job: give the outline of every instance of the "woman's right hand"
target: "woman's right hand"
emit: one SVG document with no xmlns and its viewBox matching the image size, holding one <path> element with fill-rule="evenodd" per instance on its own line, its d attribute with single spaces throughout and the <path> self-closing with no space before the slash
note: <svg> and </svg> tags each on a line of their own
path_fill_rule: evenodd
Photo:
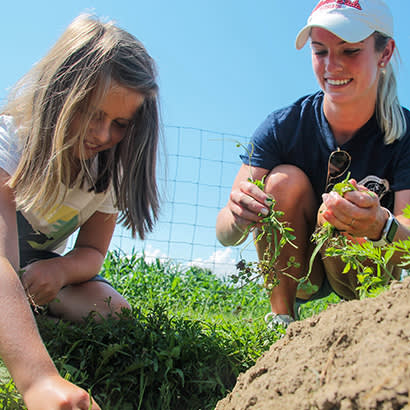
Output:
<svg viewBox="0 0 410 410">
<path fill-rule="evenodd" d="M 58 375 L 44 377 L 39 379 L 23 393 L 23 398 L 28 410 L 91 410 L 102 410 L 98 405 L 86 391 L 76 386 Z"/>
<path fill-rule="evenodd" d="M 269 203 L 267 194 L 256 185 L 248 180 L 244 181 L 241 181 L 237 187 L 233 186 L 227 206 L 233 216 L 235 223 L 243 230 L 250 224 L 259 222 L 262 216 L 267 216 L 269 213 Z"/>
<path fill-rule="evenodd" d="M 234 181 L 227 205 L 219 212 L 216 225 L 216 232 L 218 239 L 223 245 L 228 246 L 237 245 L 247 228 L 251 224 L 257 225 L 261 218 L 269 213 L 269 198 L 267 194 L 256 185 L 249 181 L 250 173 L 250 167 L 246 165 L 242 165 Z M 268 173 L 268 170 L 252 167 L 252 178 L 260 180 Z"/>
</svg>

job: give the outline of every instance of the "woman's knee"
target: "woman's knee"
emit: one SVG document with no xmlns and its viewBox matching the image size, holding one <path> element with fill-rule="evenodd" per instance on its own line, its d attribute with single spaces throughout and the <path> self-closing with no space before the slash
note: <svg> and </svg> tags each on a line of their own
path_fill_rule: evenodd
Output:
<svg viewBox="0 0 410 410">
<path fill-rule="evenodd" d="M 267 176 L 265 182 L 265 191 L 273 196 L 277 203 L 279 209 L 285 210 L 296 206 L 300 209 L 307 207 L 313 210 L 317 208 L 316 200 L 311 182 L 305 173 L 299 168 L 293 165 L 286 164 L 282 164 L 271 170 Z"/>
</svg>

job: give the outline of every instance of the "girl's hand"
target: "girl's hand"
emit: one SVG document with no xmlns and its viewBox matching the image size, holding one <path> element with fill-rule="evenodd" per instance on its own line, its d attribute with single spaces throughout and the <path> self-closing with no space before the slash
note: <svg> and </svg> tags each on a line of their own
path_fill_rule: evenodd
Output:
<svg viewBox="0 0 410 410">
<path fill-rule="evenodd" d="M 56 258 L 41 260 L 28 265 L 22 269 L 21 281 L 30 302 L 40 306 L 48 303 L 54 300 L 61 289 L 65 285 L 64 280 L 64 274 L 58 262 L 58 256 Z"/>
<path fill-rule="evenodd" d="M 52 376 L 50 377 L 40 378 L 29 388 L 23 393 L 23 398 L 28 410 L 56 410 L 70 409 L 73 410 L 102 410 L 89 395 L 86 391 L 78 387 L 59 376 Z"/>
<path fill-rule="evenodd" d="M 384 225 L 388 216 L 386 210 L 381 206 L 377 195 L 363 186 L 358 185 L 354 179 L 349 181 L 357 190 L 345 192 L 343 197 L 335 191 L 322 195 L 323 201 L 319 218 L 323 218 L 340 231 L 343 231 L 357 237 L 367 237 L 371 239 L 379 239 Z"/>
</svg>

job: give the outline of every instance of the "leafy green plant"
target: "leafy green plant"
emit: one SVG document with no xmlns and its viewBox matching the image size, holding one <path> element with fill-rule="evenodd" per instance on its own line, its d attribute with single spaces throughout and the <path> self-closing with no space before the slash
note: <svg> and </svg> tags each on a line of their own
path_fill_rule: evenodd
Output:
<svg viewBox="0 0 410 410">
<path fill-rule="evenodd" d="M 348 240 L 345 235 L 341 234 L 333 225 L 326 221 L 322 225 L 317 227 L 316 231 L 312 235 L 311 241 L 315 243 L 315 247 L 309 260 L 308 271 L 306 275 L 303 279 L 304 281 L 308 281 L 312 271 L 314 261 L 321 249 L 326 245 L 327 249 L 345 249 L 349 244 Z M 342 182 L 335 184 L 332 190 L 343 197 L 346 192 L 357 190 L 355 186 L 349 182 L 350 176 L 349 172 L 347 176 Z M 351 263 L 355 266 L 359 263 L 354 254 L 353 253 Z M 341 252 L 342 256 L 343 252 Z"/>
<path fill-rule="evenodd" d="M 91 316 L 82 324 L 74 325 L 66 322 L 52 323 L 40 314 L 38 321 L 41 333 L 61 375 L 91 391 L 102 408 L 111 410 L 142 409 L 213 409 L 217 401 L 226 395 L 233 386 L 238 375 L 254 364 L 256 360 L 281 335 L 266 329 L 263 318 L 269 306 L 263 291 L 259 286 L 250 284 L 246 289 L 239 289 L 226 280 L 218 278 L 209 271 L 193 267 L 185 269 L 171 262 L 162 263 L 157 260 L 148 264 L 143 257 L 112 252 L 106 258 L 102 274 L 121 292 L 125 294 L 133 308 L 132 312 L 124 311 L 119 317 L 96 321 Z"/>
<path fill-rule="evenodd" d="M 352 241 L 326 221 L 313 235 L 312 240 L 317 244 L 312 254 L 309 265 L 308 276 L 310 275 L 314 259 L 322 247 L 326 244 L 325 257 L 339 257 L 346 265 L 341 273 L 347 273 L 352 270 L 356 271 L 358 282 L 357 290 L 361 299 L 376 296 L 385 290 L 389 282 L 394 279 L 392 272 L 394 267 L 389 263 L 394 253 L 397 252 L 401 253 L 401 262 L 400 266 L 404 267 L 409 265 L 410 259 L 410 241 L 400 241 L 380 247 L 375 247 L 371 241 L 364 241 L 358 242 Z M 335 185 L 333 190 L 343 197 L 346 192 L 357 190 L 355 186 L 349 182 L 350 176 L 350 172 L 344 181 Z M 410 217 L 410 206 L 408 205 L 404 211 L 405 216 Z M 372 191 L 366 191 L 370 195 L 375 195 Z"/>
<path fill-rule="evenodd" d="M 253 243 L 265 240 L 267 245 L 261 258 L 256 262 L 248 262 L 242 258 L 237 264 L 238 275 L 232 275 L 232 279 L 236 282 L 240 281 L 246 284 L 253 281 L 257 281 L 262 277 L 264 286 L 269 293 L 279 284 L 278 273 L 288 276 L 298 282 L 298 289 L 302 289 L 309 292 L 313 292 L 317 290 L 317 286 L 310 283 L 308 275 L 298 278 L 289 273 L 290 268 L 300 268 L 300 264 L 295 257 L 290 257 L 284 267 L 279 268 L 277 263 L 282 249 L 286 244 L 296 248 L 294 231 L 287 221 L 282 221 L 285 212 L 275 209 L 276 201 L 273 196 L 268 196 L 269 211 L 267 216 L 260 215 L 261 219 L 257 222 L 250 223 L 246 228 L 241 237 L 237 242 L 238 244 L 247 238 L 250 232 L 255 231 Z M 252 171 L 252 166 L 250 165 L 249 170 L 250 174 L 247 180 L 265 191 L 265 175 L 261 180 L 253 178 Z M 251 151 L 246 147 L 237 142 L 237 146 L 243 146 L 248 153 L 249 163 L 251 164 L 253 149 L 251 144 Z M 250 242 L 248 242 L 243 249 L 247 247 Z"/>
<path fill-rule="evenodd" d="M 213 409 L 218 401 L 234 386 L 237 376 L 248 368 L 281 336 L 280 332 L 267 331 L 263 318 L 269 307 L 264 290 L 252 283 L 243 289 L 239 289 L 227 279 L 217 277 L 208 270 L 195 267 L 183 267 L 171 261 L 163 262 L 156 260 L 149 262 L 142 256 L 134 253 L 127 255 L 115 250 L 107 255 L 101 274 L 125 295 L 133 310 L 105 320 L 94 321 L 91 316 L 79 325 L 62 321 L 55 323 L 50 321 L 41 312 L 37 317 L 41 335 L 61 375 L 76 384 L 91 392 L 103 409 L 111 410 L 144 409 Z M 0 387 L 9 401 L 14 400 L 12 393 L 20 401 L 16 408 L 24 408 L 17 391 L 6 390 L 10 377 L 0 380 Z"/>
<path fill-rule="evenodd" d="M 277 264 L 281 249 L 287 244 L 296 247 L 293 241 L 296 237 L 292 234 L 293 230 L 286 222 L 278 220 L 285 214 L 281 211 L 274 209 L 276 202 L 273 198 L 270 198 L 269 213 L 266 217 L 261 218 L 260 225 L 255 234 L 254 243 L 258 242 L 264 239 L 266 240 L 267 246 L 261 259 L 257 262 L 247 262 L 243 259 L 236 265 L 240 274 L 231 276 L 235 282 L 243 280 L 247 283 L 258 279 L 262 277 L 266 288 L 269 292 L 280 282 L 276 273 L 286 274 L 288 269 L 292 267 L 299 267 L 300 265 L 292 256 L 285 267 L 278 269 Z M 256 224 L 251 224 L 247 227 L 243 237 L 247 237 L 249 232 L 255 227 Z M 263 183 L 263 181 L 255 180 L 251 182 Z"/>
<path fill-rule="evenodd" d="M 257 262 L 248 262 L 242 258 L 237 264 L 238 274 L 233 276 L 234 281 L 241 281 L 246 284 L 262 277 L 264 285 L 270 292 L 279 282 L 277 272 L 288 275 L 298 282 L 298 289 L 302 289 L 309 293 L 317 292 L 317 287 L 310 282 L 310 277 L 314 261 L 321 249 L 326 245 L 325 256 L 338 256 L 345 264 L 342 274 L 353 270 L 357 271 L 357 278 L 359 283 L 358 290 L 360 298 L 375 296 L 385 289 L 387 285 L 393 278 L 392 272 L 393 268 L 389 262 L 396 251 L 402 254 L 401 266 L 405 267 L 410 265 L 409 241 L 399 241 L 381 248 L 375 248 L 371 242 L 355 243 L 329 223 L 325 222 L 312 234 L 312 241 L 316 244 L 309 261 L 307 274 L 299 278 L 294 277 L 285 272 L 290 268 L 301 266 L 292 256 L 285 267 L 278 271 L 276 263 L 282 248 L 287 244 L 294 246 L 294 240 L 293 229 L 285 222 L 278 220 L 284 217 L 284 213 L 274 209 L 276 202 L 271 196 L 268 216 L 262 217 L 258 224 L 252 223 L 248 225 L 238 243 L 241 243 L 256 226 L 255 243 L 265 238 L 267 245 L 263 257 Z M 335 184 L 332 190 L 343 197 L 347 192 L 357 190 L 356 186 L 349 182 L 350 172 L 342 182 Z M 252 166 L 248 180 L 264 190 L 265 186 L 264 179 L 260 180 L 254 179 L 252 175 Z M 250 164 L 253 151 L 252 145 L 250 151 L 246 148 Z M 410 206 L 406 206 L 405 215 L 410 218 Z M 375 195 L 372 191 L 367 191 L 369 195 Z M 373 262 L 374 266 L 369 265 L 369 261 Z M 243 146 L 239 142 L 236 146 Z"/>
<path fill-rule="evenodd" d="M 10 410 L 20 410 L 25 408 L 22 398 L 17 390 L 13 380 L 12 381 L 8 374 L 5 379 L 1 378 L 0 387 L 0 408 Z M 6 373 L 5 371 L 2 373 Z"/>
</svg>

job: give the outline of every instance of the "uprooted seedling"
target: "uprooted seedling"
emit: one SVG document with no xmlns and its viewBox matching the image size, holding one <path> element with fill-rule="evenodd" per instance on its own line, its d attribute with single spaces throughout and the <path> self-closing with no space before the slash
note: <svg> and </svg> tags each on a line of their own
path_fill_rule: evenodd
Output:
<svg viewBox="0 0 410 410">
<path fill-rule="evenodd" d="M 43 306 L 39 305 L 35 302 L 34 297 L 29 291 L 25 290 L 26 292 L 27 299 L 33 310 L 36 314 L 38 314 L 46 310 L 47 309 Z M 19 277 L 21 278 L 25 271 L 25 269 L 20 269 L 18 272 Z"/>
<path fill-rule="evenodd" d="M 281 220 L 285 212 L 275 209 L 276 201 L 273 196 L 268 197 L 269 204 L 268 215 L 264 216 L 260 215 L 261 219 L 257 222 L 250 223 L 237 243 L 241 243 L 248 237 L 249 233 L 254 232 L 254 243 L 264 240 L 267 245 L 262 257 L 258 262 L 248 262 L 242 258 L 236 265 L 239 274 L 231 276 L 234 282 L 241 282 L 246 284 L 252 281 L 256 281 L 262 278 L 265 287 L 270 293 L 273 288 L 279 284 L 279 279 L 278 274 L 283 274 L 297 281 L 300 288 L 308 289 L 312 286 L 306 278 L 296 278 L 288 272 L 292 268 L 300 268 L 300 264 L 295 257 L 290 257 L 285 266 L 278 267 L 278 261 L 281 251 L 285 245 L 290 245 L 297 249 L 297 245 L 293 242 L 296 238 L 293 233 L 294 229 L 290 227 L 288 222 Z M 261 180 L 253 178 L 252 171 L 251 165 L 248 181 L 254 184 L 264 191 L 265 189 L 265 176 Z M 252 156 L 253 146 L 251 152 L 245 147 L 248 152 L 250 161 Z M 244 145 L 237 143 L 238 147 Z M 243 251 L 249 243 L 243 247 Z"/>
<path fill-rule="evenodd" d="M 378 248 L 374 247 L 371 241 L 360 241 L 356 243 L 350 236 L 340 231 L 328 222 L 324 222 L 312 235 L 311 240 L 315 243 L 315 247 L 310 258 L 306 275 L 299 278 L 295 277 L 288 272 L 292 268 L 300 268 L 300 264 L 294 257 L 290 257 L 285 266 L 278 267 L 278 259 L 282 249 L 286 244 L 297 248 L 294 242 L 295 238 L 294 231 L 286 221 L 281 221 L 284 215 L 283 211 L 275 210 L 276 200 L 271 196 L 268 216 L 261 216 L 259 223 L 250 223 L 237 243 L 242 243 L 253 230 L 254 232 L 254 244 L 264 239 L 267 245 L 262 258 L 257 262 L 248 262 L 242 258 L 237 265 L 238 274 L 231 277 L 236 282 L 240 281 L 245 285 L 252 281 L 256 281 L 262 278 L 265 286 L 269 292 L 279 284 L 278 274 L 284 274 L 298 282 L 298 289 L 313 294 L 319 289 L 309 281 L 313 266 L 314 259 L 325 245 L 324 257 L 338 257 L 344 262 L 345 266 L 342 273 L 346 273 L 352 270 L 356 270 L 359 285 L 357 289 L 361 298 L 377 295 L 393 277 L 391 264 L 389 262 L 395 251 L 405 255 L 410 247 L 409 241 L 398 242 Z M 335 184 L 332 190 L 343 197 L 348 192 L 358 190 L 350 181 L 350 172 L 342 182 Z M 252 175 L 252 166 L 248 180 L 264 190 L 265 186 L 264 179 L 260 180 L 254 179 Z M 410 265 L 410 259 L 404 255 L 401 265 L 406 268 Z M 253 147 L 251 152 L 245 147 L 248 152 L 250 164 L 252 155 Z M 410 217 L 410 206 L 408 206 L 405 215 Z M 377 195 L 371 191 L 365 191 L 370 195 Z M 368 261 L 373 262 L 373 267 L 368 265 Z M 239 142 L 236 146 L 243 146 Z"/>
<path fill-rule="evenodd" d="M 293 267 L 299 268 L 300 264 L 296 261 L 294 257 L 290 258 L 285 267 L 278 268 L 276 263 L 279 257 L 281 249 L 287 244 L 297 247 L 293 242 L 295 238 L 293 234 L 293 229 L 285 222 L 280 221 L 279 218 L 283 217 L 284 213 L 274 209 L 276 202 L 274 198 L 270 198 L 269 212 L 267 216 L 261 218 L 258 224 L 254 223 L 249 224 L 243 234 L 238 243 L 242 242 L 246 238 L 250 232 L 254 231 L 254 243 L 265 240 L 267 245 L 262 258 L 257 262 L 246 262 L 243 258 L 237 263 L 238 275 L 233 276 L 234 281 L 241 281 L 245 283 L 257 280 L 262 277 L 266 289 L 270 291 L 279 284 L 278 273 L 286 274 L 286 271 Z M 248 179 L 252 182 L 256 184 L 260 187 L 264 188 L 264 181 Z"/>
<path fill-rule="evenodd" d="M 347 273 L 352 270 L 356 271 L 359 284 L 357 288 L 360 298 L 375 296 L 381 292 L 390 280 L 394 279 L 392 275 L 393 268 L 389 262 L 395 251 L 401 251 L 402 242 L 380 247 L 375 247 L 371 241 L 352 241 L 350 237 L 337 229 L 328 222 L 324 222 L 322 226 L 318 227 L 311 239 L 316 243 L 316 245 L 310 259 L 308 272 L 306 276 L 308 278 L 311 273 L 314 259 L 324 245 L 326 248 L 324 257 L 337 257 L 341 259 L 345 265 L 342 274 Z M 350 181 L 350 172 L 343 181 L 335 185 L 332 190 L 336 192 L 343 197 L 348 192 L 358 190 Z M 371 191 L 363 191 L 373 196 L 375 193 Z M 374 265 L 369 267 L 369 261 Z"/>
<path fill-rule="evenodd" d="M 348 244 L 348 238 L 340 232 L 332 225 L 326 221 L 320 226 L 316 230 L 312 235 L 312 240 L 316 245 L 312 253 L 309 263 L 308 271 L 306 276 L 307 278 L 311 275 L 314 260 L 316 256 L 322 248 L 325 243 L 327 247 L 341 248 L 345 248 Z M 357 188 L 349 181 L 350 177 L 350 173 L 348 173 L 347 177 L 341 182 L 334 185 L 332 191 L 336 192 L 343 197 L 348 192 L 357 190 Z"/>
</svg>

